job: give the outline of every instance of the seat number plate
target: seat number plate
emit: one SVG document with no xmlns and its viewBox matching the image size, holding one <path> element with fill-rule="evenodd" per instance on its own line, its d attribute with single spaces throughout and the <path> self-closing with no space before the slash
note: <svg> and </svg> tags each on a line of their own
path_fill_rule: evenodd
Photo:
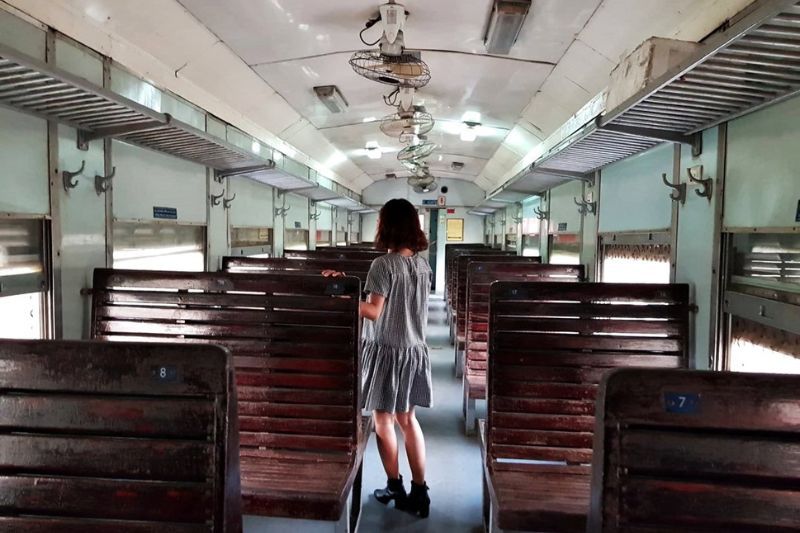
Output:
<svg viewBox="0 0 800 533">
<path fill-rule="evenodd" d="M 666 392 L 664 395 L 664 400 L 665 410 L 670 413 L 687 414 L 695 413 L 699 410 L 700 398 L 699 394 L 693 393 L 682 393 Z"/>
</svg>

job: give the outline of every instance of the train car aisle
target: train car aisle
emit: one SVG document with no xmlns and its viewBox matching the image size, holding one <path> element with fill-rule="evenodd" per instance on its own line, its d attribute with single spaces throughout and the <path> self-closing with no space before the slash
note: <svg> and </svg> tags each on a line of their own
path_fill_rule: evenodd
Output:
<svg viewBox="0 0 800 533">
<path fill-rule="evenodd" d="M 393 508 L 393 504 L 388 508 L 376 501 L 372 495 L 373 489 L 385 486 L 386 478 L 379 458 L 374 435 L 371 439 L 365 456 L 363 502 L 360 531 L 365 533 L 382 532 L 441 532 L 476 533 L 482 530 L 481 510 L 482 498 L 480 447 L 477 438 L 464 437 L 461 407 L 461 381 L 453 377 L 453 347 L 449 344 L 444 303 L 441 296 L 431 295 L 428 334 L 434 383 L 434 407 L 430 409 L 418 409 L 418 417 L 426 437 L 428 468 L 427 476 L 432 502 L 429 519 L 419 519 Z M 407 489 L 410 482 L 410 471 L 403 451 L 401 451 L 401 469 Z M 480 417 L 486 412 L 479 412 Z"/>
</svg>

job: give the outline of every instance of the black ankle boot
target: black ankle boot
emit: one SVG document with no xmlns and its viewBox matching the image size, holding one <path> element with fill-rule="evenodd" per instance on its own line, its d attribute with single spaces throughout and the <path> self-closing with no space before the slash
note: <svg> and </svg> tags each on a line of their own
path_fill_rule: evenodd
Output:
<svg viewBox="0 0 800 533">
<path fill-rule="evenodd" d="M 375 498 L 381 503 L 385 505 L 394 499 L 396 507 L 401 506 L 407 497 L 407 493 L 403 485 L 402 475 L 397 479 L 388 478 L 386 488 L 382 489 L 375 489 L 374 494 Z"/>
<path fill-rule="evenodd" d="M 402 505 L 402 510 L 418 515 L 422 518 L 426 518 L 429 516 L 430 504 L 430 498 L 428 494 L 429 488 L 424 481 L 422 485 L 418 485 L 412 481 L 411 486 L 411 490 L 408 496 Z"/>
</svg>

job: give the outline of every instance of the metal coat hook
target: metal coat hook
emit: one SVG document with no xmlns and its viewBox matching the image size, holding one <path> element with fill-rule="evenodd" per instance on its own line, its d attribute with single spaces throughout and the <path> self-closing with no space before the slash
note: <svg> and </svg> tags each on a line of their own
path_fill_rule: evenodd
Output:
<svg viewBox="0 0 800 533">
<path fill-rule="evenodd" d="M 287 215 L 291 208 L 291 206 L 287 207 L 281 207 L 275 208 L 275 212 L 276 216 L 280 216 L 282 218 L 286 218 Z"/>
<path fill-rule="evenodd" d="M 81 165 L 79 169 L 74 172 L 66 171 L 62 171 L 62 179 L 64 188 L 67 192 L 71 189 L 75 188 L 78 184 L 78 180 L 73 180 L 74 177 L 81 174 L 85 168 L 85 160 L 83 160 Z"/>
<path fill-rule="evenodd" d="M 236 193 L 234 193 L 234 195 L 229 199 L 224 199 L 222 200 L 224 209 L 229 209 L 236 197 Z"/>
<path fill-rule="evenodd" d="M 695 193 L 700 197 L 706 198 L 711 201 L 713 193 L 713 182 L 712 178 L 702 178 L 703 170 L 702 165 L 698 167 L 691 167 L 687 168 L 687 175 L 690 183 L 695 184 L 699 187 L 695 189 Z M 699 173 L 700 177 L 695 177 L 694 172 L 695 168 L 699 168 Z"/>
<path fill-rule="evenodd" d="M 106 176 L 95 175 L 95 187 L 97 195 L 99 196 L 107 192 L 115 175 L 116 171 L 116 167 L 112 167 L 111 173 Z"/>
<path fill-rule="evenodd" d="M 513 219 L 512 219 L 515 224 L 519 224 L 522 223 L 523 219 L 522 217 L 513 217 Z"/>
<path fill-rule="evenodd" d="M 596 207 L 597 203 L 596 201 L 590 202 L 586 201 L 582 196 L 580 203 L 577 198 L 578 197 L 574 197 L 574 203 L 579 207 L 579 211 L 581 215 L 592 214 L 596 214 Z"/>
<path fill-rule="evenodd" d="M 686 197 L 687 188 L 687 184 L 683 183 L 678 184 L 674 184 L 669 181 L 666 173 L 662 173 L 662 182 L 669 187 L 674 190 L 670 193 L 670 197 L 672 201 L 676 201 L 681 203 L 681 204 L 685 203 Z"/>
<path fill-rule="evenodd" d="M 210 201 L 212 206 L 219 206 L 224 197 L 224 190 L 221 194 L 217 195 L 210 195 Z"/>
<path fill-rule="evenodd" d="M 539 220 L 544 220 L 548 218 L 550 213 L 549 211 L 543 211 L 537 207 L 535 208 L 534 209 L 534 213 Z"/>
</svg>

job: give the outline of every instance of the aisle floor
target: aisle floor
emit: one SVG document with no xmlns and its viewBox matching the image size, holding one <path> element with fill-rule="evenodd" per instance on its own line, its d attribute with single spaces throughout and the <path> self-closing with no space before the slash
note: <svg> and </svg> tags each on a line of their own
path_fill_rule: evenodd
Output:
<svg viewBox="0 0 800 533">
<path fill-rule="evenodd" d="M 441 296 L 431 296 L 428 335 L 434 384 L 434 406 L 430 409 L 418 409 L 418 417 L 426 438 L 427 450 L 427 477 L 432 503 L 430 517 L 423 520 L 378 503 L 371 494 L 374 489 L 385 485 L 386 478 L 378 453 L 374 434 L 370 440 L 364 463 L 364 486 L 362 500 L 362 516 L 359 531 L 365 533 L 392 532 L 437 532 L 476 533 L 482 531 L 481 509 L 482 505 L 481 458 L 477 437 L 464 436 L 461 408 L 461 381 L 453 376 L 453 347 L 449 344 L 444 303 Z M 408 488 L 411 475 L 402 445 L 402 439 L 398 429 L 398 436 L 401 440 L 401 472 Z M 485 414 L 479 402 L 478 417 Z"/>
</svg>

